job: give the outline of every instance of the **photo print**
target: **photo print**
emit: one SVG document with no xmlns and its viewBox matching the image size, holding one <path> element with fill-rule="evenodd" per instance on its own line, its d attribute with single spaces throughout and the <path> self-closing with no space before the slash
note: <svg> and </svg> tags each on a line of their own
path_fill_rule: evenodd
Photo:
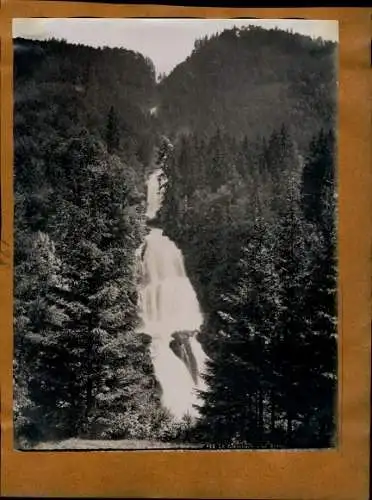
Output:
<svg viewBox="0 0 372 500">
<path fill-rule="evenodd" d="M 14 303 L 14 442 L 18 450 L 261 449 L 327 449 L 337 445 L 337 137 L 336 133 L 338 25 L 336 21 L 216 19 L 15 19 L 13 23 L 14 69 L 14 186 L 15 210 Z"/>
</svg>

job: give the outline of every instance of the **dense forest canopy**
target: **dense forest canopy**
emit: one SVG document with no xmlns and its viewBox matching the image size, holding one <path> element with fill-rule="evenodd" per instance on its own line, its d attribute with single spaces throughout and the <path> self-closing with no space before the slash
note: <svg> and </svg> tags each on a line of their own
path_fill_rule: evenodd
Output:
<svg viewBox="0 0 372 500">
<path fill-rule="evenodd" d="M 152 152 L 155 133 L 154 124 L 149 111 L 154 102 L 156 91 L 155 69 L 152 62 L 140 54 L 123 49 L 107 48 L 97 49 L 81 45 L 72 45 L 55 40 L 45 42 L 15 39 L 15 59 L 14 72 L 16 84 L 15 89 L 15 99 L 17 103 L 25 100 L 34 101 L 35 108 L 39 101 L 50 101 L 50 105 L 56 106 L 59 104 L 68 106 L 65 112 L 78 113 L 77 119 L 95 135 L 104 138 L 106 133 L 108 116 L 110 108 L 114 109 L 117 121 L 117 128 L 120 132 L 119 150 L 123 154 L 129 156 L 134 154 L 147 163 Z M 60 126 L 62 130 L 64 117 L 61 112 L 58 116 Z M 71 98 L 84 104 L 72 103 L 63 100 Z"/>
<path fill-rule="evenodd" d="M 145 171 L 150 167 L 156 135 L 148 110 L 155 88 L 155 76 L 152 64 L 140 55 L 125 51 L 71 46 L 63 42 L 34 42 L 15 40 L 15 217 L 16 221 L 15 276 L 15 386 L 16 400 L 15 409 L 16 429 L 21 437 L 33 440 L 95 434 L 102 437 L 131 436 L 142 437 L 155 431 L 162 434 L 161 421 L 167 422 L 168 415 L 160 406 L 159 389 L 153 375 L 146 336 L 135 335 L 137 290 L 135 252 L 145 236 Z"/>
<path fill-rule="evenodd" d="M 160 115 L 164 129 L 171 135 L 179 133 L 193 131 L 200 135 L 213 135 L 218 128 L 240 139 L 245 135 L 253 141 L 260 136 L 267 136 L 284 122 L 301 149 L 305 148 L 319 127 L 330 128 L 335 120 L 336 106 L 335 82 L 337 69 L 335 56 L 336 44 L 319 39 L 314 40 L 309 37 L 280 30 L 268 30 L 258 27 L 251 26 L 246 29 L 226 30 L 220 34 L 196 41 L 194 50 L 190 57 L 174 69 L 168 77 L 162 80 L 159 87 Z"/>
<path fill-rule="evenodd" d="M 92 48 L 56 40 L 42 41 L 14 40 L 15 113 L 14 118 L 15 158 L 15 425 L 17 441 L 25 446 L 37 441 L 81 437 L 186 441 L 214 447 L 329 447 L 335 443 L 335 400 L 337 384 L 336 223 L 336 140 L 334 132 L 336 113 L 336 44 L 283 31 L 254 28 L 228 30 L 196 41 L 193 53 L 169 75 L 157 79 L 152 61 L 126 49 Z M 161 389 L 154 376 L 147 335 L 138 333 L 138 269 L 136 253 L 147 233 L 145 212 L 146 176 L 159 165 L 164 171 L 165 197 L 158 218 L 166 234 L 179 246 L 206 319 L 199 337 L 209 359 L 199 420 L 176 423 L 161 404 Z"/>
<path fill-rule="evenodd" d="M 334 138 L 332 132 L 320 131 L 311 144 L 305 160 L 301 161 L 288 133 L 284 127 L 260 145 L 249 145 L 247 139 L 237 142 L 219 133 L 206 142 L 200 142 L 194 135 L 183 138 L 162 163 L 168 181 L 165 201 L 159 215 L 167 232 L 183 251 L 190 277 L 197 291 L 206 319 L 200 338 L 209 356 L 207 379 L 210 390 L 203 394 L 206 404 L 201 409 L 203 417 L 197 428 L 199 439 L 211 440 L 218 446 L 220 442 L 255 447 L 325 447 L 333 443 L 335 427 L 336 351 L 336 274 L 335 251 L 336 243 L 334 183 Z"/>
</svg>

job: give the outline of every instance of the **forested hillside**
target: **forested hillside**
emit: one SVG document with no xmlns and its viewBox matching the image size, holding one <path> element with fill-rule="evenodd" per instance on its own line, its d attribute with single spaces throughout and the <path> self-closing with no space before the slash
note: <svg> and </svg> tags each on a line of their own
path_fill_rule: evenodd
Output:
<svg viewBox="0 0 372 500">
<path fill-rule="evenodd" d="M 196 434 L 198 440 L 211 442 L 218 447 L 229 445 L 260 447 L 330 447 L 335 439 L 337 354 L 336 251 L 336 155 L 334 130 L 336 106 L 336 45 L 281 31 L 252 28 L 247 30 L 233 30 L 196 42 L 194 53 L 161 83 L 162 102 L 160 116 L 173 139 L 173 146 L 165 140 L 158 159 L 165 172 L 166 193 L 160 217 L 167 233 L 183 251 L 189 275 L 197 291 L 206 319 L 200 338 L 210 358 L 207 379 L 209 390 L 203 394 L 204 405 Z"/>
<path fill-rule="evenodd" d="M 140 54 L 122 49 L 96 49 L 80 45 L 72 45 L 55 40 L 43 42 L 15 39 L 15 100 L 19 105 L 26 99 L 36 106 L 40 97 L 45 94 L 44 101 L 49 100 L 50 106 L 65 105 L 65 112 L 58 115 L 58 127 L 68 130 L 70 125 L 68 113 L 76 113 L 75 122 L 86 127 L 90 133 L 106 141 L 109 147 L 114 149 L 127 159 L 135 157 L 145 164 L 149 162 L 153 151 L 154 124 L 149 111 L 154 101 L 156 90 L 155 70 L 152 62 Z M 107 125 L 109 119 L 116 130 L 110 130 Z M 78 101 L 85 105 L 73 105 Z M 70 97 L 75 101 L 69 102 Z"/>
<path fill-rule="evenodd" d="M 150 167 L 156 135 L 148 110 L 155 91 L 155 75 L 152 63 L 138 54 L 123 50 L 96 50 L 55 41 L 35 42 L 16 40 L 15 45 L 15 266 L 15 424 L 18 439 L 32 441 L 78 436 L 112 437 L 123 436 L 148 437 L 161 432 L 161 421 L 168 417 L 160 407 L 159 389 L 154 378 L 148 347 L 149 337 L 134 334 L 137 319 L 137 266 L 134 254 L 145 236 L 145 171 Z"/>
<path fill-rule="evenodd" d="M 208 142 L 200 142 L 195 136 L 183 137 L 175 148 L 163 147 L 167 160 L 161 160 L 167 179 L 166 195 L 160 216 L 165 231 L 183 251 L 188 272 L 197 292 L 206 320 L 199 338 L 209 356 L 207 379 L 209 390 L 203 394 L 202 417 L 195 438 L 222 448 L 228 443 L 246 447 L 326 447 L 332 445 L 335 434 L 336 375 L 337 369 L 336 246 L 334 160 L 334 139 L 332 131 L 322 131 L 313 139 L 303 165 L 286 130 L 282 128 L 261 145 L 233 141 L 231 137 L 218 134 Z"/>
<path fill-rule="evenodd" d="M 336 44 L 285 32 L 251 27 L 197 40 L 192 55 L 158 84 L 152 62 L 139 54 L 122 49 L 95 49 L 54 40 L 43 42 L 15 40 L 15 102 L 14 125 L 15 153 L 15 425 L 17 442 L 26 447 L 35 442 L 70 438 L 174 440 L 192 442 L 198 446 L 260 448 L 328 447 L 335 444 L 337 371 L 336 150 Z M 204 315 L 204 325 L 198 337 L 209 358 L 199 420 L 176 423 L 161 404 L 161 389 L 155 377 L 149 349 L 151 337 L 138 333 L 138 253 L 147 232 L 145 209 L 146 179 L 150 171 L 163 168 L 164 200 L 156 222 L 179 247 Z M 156 117 L 149 110 L 156 106 Z"/>
<path fill-rule="evenodd" d="M 232 29 L 216 35 L 197 40 L 193 53 L 161 82 L 159 90 L 159 114 L 164 128 L 169 136 L 181 133 L 195 132 L 200 136 L 212 136 L 218 128 L 236 138 L 247 137 L 252 140 L 269 135 L 284 122 L 302 151 L 321 125 L 327 129 L 335 118 L 336 104 L 335 84 L 336 80 L 335 44 L 279 30 L 268 30 L 258 27 L 250 26 L 245 29 Z"/>
</svg>

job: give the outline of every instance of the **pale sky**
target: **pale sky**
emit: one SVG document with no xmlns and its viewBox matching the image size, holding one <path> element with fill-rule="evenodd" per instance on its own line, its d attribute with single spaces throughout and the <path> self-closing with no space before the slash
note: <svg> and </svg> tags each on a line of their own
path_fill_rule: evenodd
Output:
<svg viewBox="0 0 372 500">
<path fill-rule="evenodd" d="M 34 18 L 30 19 L 13 19 L 13 37 L 20 37 L 44 40 L 50 38 L 64 39 L 71 43 L 78 43 L 95 47 L 120 47 L 139 52 L 148 57 L 152 60 L 158 73 L 168 73 L 178 64 L 191 54 L 195 39 L 214 34 L 233 27 L 240 27 L 250 25 L 255 25 L 270 29 L 275 27 L 300 33 L 316 38 L 321 37 L 326 40 L 338 41 L 338 22 L 325 20 L 288 20 L 274 19 L 262 20 L 246 19 L 242 20 L 233 19 L 114 19 Z"/>
</svg>

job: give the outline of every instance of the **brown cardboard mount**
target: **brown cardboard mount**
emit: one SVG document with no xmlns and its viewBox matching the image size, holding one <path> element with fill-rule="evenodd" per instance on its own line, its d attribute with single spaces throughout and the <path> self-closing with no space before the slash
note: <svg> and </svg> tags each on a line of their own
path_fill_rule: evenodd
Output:
<svg viewBox="0 0 372 500">
<path fill-rule="evenodd" d="M 1 152 L 2 260 L 0 268 L 1 398 L 1 496 L 66 497 L 107 497 L 219 498 L 367 500 L 369 484 L 369 405 L 370 383 L 371 267 L 371 121 L 370 66 L 371 8 L 225 8 L 148 6 L 2 0 L 0 12 L 1 59 Z M 13 450 L 12 411 L 12 382 L 13 336 L 12 329 L 13 273 L 12 262 L 13 240 L 13 201 L 12 62 L 11 18 L 46 17 L 145 17 L 199 17 L 228 18 L 237 17 L 331 19 L 339 21 L 339 155 L 338 159 L 339 203 L 339 439 L 337 449 L 319 451 L 198 451 L 168 452 L 157 451 L 125 452 L 22 452 Z"/>
</svg>

